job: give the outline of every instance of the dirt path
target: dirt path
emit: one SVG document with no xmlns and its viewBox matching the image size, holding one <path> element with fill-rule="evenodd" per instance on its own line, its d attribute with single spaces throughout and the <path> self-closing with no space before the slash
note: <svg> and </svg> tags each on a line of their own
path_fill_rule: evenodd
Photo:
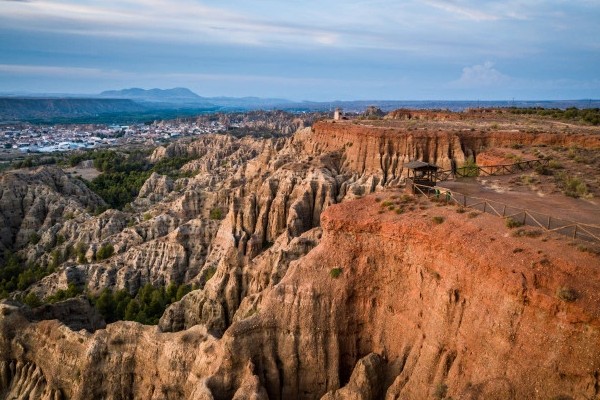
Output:
<svg viewBox="0 0 600 400">
<path fill-rule="evenodd" d="M 509 182 L 511 175 L 501 177 L 490 177 L 474 179 L 464 179 L 456 181 L 449 181 L 439 182 L 438 186 L 469 196 L 477 197 L 506 204 L 510 206 L 529 210 L 555 217 L 585 224 L 600 225 L 600 200 L 596 198 L 588 199 L 577 199 L 568 197 L 561 193 L 541 193 L 525 187 L 511 188 Z"/>
</svg>

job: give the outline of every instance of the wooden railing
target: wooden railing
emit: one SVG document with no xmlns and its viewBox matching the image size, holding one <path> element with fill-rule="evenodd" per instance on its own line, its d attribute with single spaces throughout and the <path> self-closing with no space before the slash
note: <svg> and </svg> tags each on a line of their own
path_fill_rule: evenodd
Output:
<svg viewBox="0 0 600 400">
<path fill-rule="evenodd" d="M 505 218 L 510 218 L 518 224 L 537 227 L 549 232 L 556 232 L 570 237 L 574 239 L 579 239 L 591 242 L 596 242 L 600 243 L 600 226 L 575 222 L 564 219 L 551 216 L 534 211 L 511 206 L 500 202 L 490 200 L 466 195 L 454 192 L 442 187 L 432 187 L 421 185 L 413 185 L 415 194 L 422 195 L 464 207 L 474 209 L 486 213 Z"/>
<path fill-rule="evenodd" d="M 548 166 L 548 160 L 544 159 L 533 159 L 535 160 L 522 161 L 509 164 L 502 164 L 487 166 L 472 165 L 465 167 L 458 167 L 453 174 L 452 170 L 441 171 L 436 173 L 436 177 L 437 181 L 443 181 L 453 176 L 458 177 L 490 176 L 514 174 L 525 170 L 534 168 L 538 166 Z"/>
</svg>

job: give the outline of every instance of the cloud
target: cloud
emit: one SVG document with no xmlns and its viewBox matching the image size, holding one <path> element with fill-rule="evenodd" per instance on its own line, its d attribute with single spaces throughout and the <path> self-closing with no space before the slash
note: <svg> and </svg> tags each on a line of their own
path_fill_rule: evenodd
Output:
<svg viewBox="0 0 600 400">
<path fill-rule="evenodd" d="M 478 21 L 491 21 L 501 19 L 498 15 L 487 13 L 477 9 L 471 8 L 457 4 L 455 1 L 447 0 L 426 0 L 425 3 L 453 14 L 473 20 Z M 478 3 L 477 6 L 481 6 Z"/>
<path fill-rule="evenodd" d="M 452 82 L 450 86 L 457 87 L 487 87 L 504 85 L 510 82 L 511 78 L 503 74 L 494 68 L 494 64 L 487 60 L 485 63 L 463 68 L 461 77 L 457 80 Z"/>
<path fill-rule="evenodd" d="M 90 68 L 67 66 L 33 65 L 9 64 L 0 64 L 0 73 L 19 76 L 71 77 L 74 78 L 107 78 L 130 79 L 173 80 L 178 80 L 184 82 L 215 81 L 244 83 L 245 82 L 257 82 L 265 84 L 275 84 L 279 85 L 292 84 L 314 84 L 324 85 L 334 82 L 344 82 L 341 80 L 326 78 L 313 78 L 305 77 L 301 78 L 267 75 L 245 74 L 237 73 L 233 74 L 221 73 L 223 74 L 207 73 L 183 73 L 171 72 L 167 73 L 149 72 L 129 72 L 117 70 L 109 70 L 97 68 Z"/>
<path fill-rule="evenodd" d="M 340 32 L 323 25 L 313 24 L 305 24 L 239 12 L 233 7 L 228 8 L 209 6 L 190 0 L 167 1 L 163 0 L 132 0 L 121 2 L 110 0 L 98 4 L 68 0 L 40 0 L 24 2 L 0 0 L 10 5 L 5 8 L 1 17 L 14 28 L 28 26 L 28 30 L 35 30 L 71 34 L 149 39 L 169 41 L 176 39 L 185 42 L 231 43 L 249 45 L 260 45 L 287 42 L 320 46 L 330 46 L 339 43 Z M 346 36 L 360 36 L 360 32 L 344 32 Z M 32 24 L 23 25 L 24 21 Z"/>
</svg>

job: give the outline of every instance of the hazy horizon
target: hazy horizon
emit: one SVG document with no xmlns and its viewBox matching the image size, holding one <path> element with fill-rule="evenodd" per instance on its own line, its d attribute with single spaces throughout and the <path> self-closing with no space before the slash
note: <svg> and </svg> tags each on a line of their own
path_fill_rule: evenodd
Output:
<svg viewBox="0 0 600 400">
<path fill-rule="evenodd" d="M 148 1 L 0 0 L 0 92 L 90 94 L 135 87 L 147 89 L 185 87 L 202 96 L 282 98 L 294 101 L 357 101 L 380 100 L 418 101 L 556 100 L 597 99 L 600 94 L 600 3 L 587 0 L 564 2 L 559 0 L 526 2 L 520 0 L 476 2 L 472 0 L 380 1 L 279 2 L 271 0 L 248 2 L 235 1 L 216 5 L 194 0 Z"/>
<path fill-rule="evenodd" d="M 382 98 L 359 98 L 325 99 L 320 100 L 308 99 L 295 100 L 279 97 L 274 97 L 268 98 L 250 95 L 246 96 L 225 96 L 221 95 L 213 96 L 204 96 L 200 93 L 193 92 L 201 97 L 210 99 L 211 98 L 228 97 L 235 98 L 254 97 L 262 99 L 276 99 L 288 101 L 294 103 L 312 102 L 317 103 L 358 102 L 440 102 L 472 103 L 479 102 L 485 103 L 494 102 L 524 102 L 528 103 L 539 102 L 593 102 L 595 107 L 600 100 L 600 95 L 595 98 L 568 98 L 546 99 L 542 98 L 522 99 L 517 98 L 503 99 L 499 98 L 493 99 L 479 99 L 475 98 L 471 99 L 464 98 L 460 99 L 439 99 L 433 98 L 416 100 L 408 98 L 404 99 Z M 46 96 L 50 98 L 59 98 L 63 97 L 74 98 L 95 98 L 103 92 L 133 89 L 153 90 L 154 89 L 165 90 L 174 89 L 176 88 L 159 88 L 155 87 L 139 88 L 108 89 L 97 93 L 55 92 L 14 91 L 0 91 L 0 97 L 6 96 L 13 97 L 29 97 L 33 98 Z M 110 99 L 110 97 L 105 97 L 105 99 Z"/>
</svg>

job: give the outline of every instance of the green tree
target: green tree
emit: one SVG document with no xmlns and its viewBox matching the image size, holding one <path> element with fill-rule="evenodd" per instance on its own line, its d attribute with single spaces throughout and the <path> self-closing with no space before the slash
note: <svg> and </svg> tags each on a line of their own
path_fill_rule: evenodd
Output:
<svg viewBox="0 0 600 400">
<path fill-rule="evenodd" d="M 99 313 L 104 316 L 106 322 L 114 322 L 116 319 L 116 304 L 112 292 L 108 289 L 104 289 L 100 295 L 95 302 L 95 306 Z"/>
<path fill-rule="evenodd" d="M 38 244 L 41 238 L 39 234 L 35 232 L 34 232 L 29 235 L 29 243 L 34 244 L 32 245 Z"/>
<path fill-rule="evenodd" d="M 192 290 L 191 286 L 189 285 L 180 285 L 178 289 L 177 288 L 176 301 L 178 301 Z"/>
<path fill-rule="evenodd" d="M 136 321 L 140 310 L 139 302 L 137 300 L 133 299 L 129 301 L 126 307 L 124 318 L 126 320 L 132 321 Z"/>
<path fill-rule="evenodd" d="M 114 248 L 112 244 L 108 243 L 100 247 L 96 253 L 96 259 L 100 261 L 111 257 L 114 253 Z"/>
<path fill-rule="evenodd" d="M 43 304 L 42 303 L 36 294 L 32 292 L 31 292 L 27 294 L 27 295 L 22 302 L 32 308 L 38 307 Z"/>
</svg>

